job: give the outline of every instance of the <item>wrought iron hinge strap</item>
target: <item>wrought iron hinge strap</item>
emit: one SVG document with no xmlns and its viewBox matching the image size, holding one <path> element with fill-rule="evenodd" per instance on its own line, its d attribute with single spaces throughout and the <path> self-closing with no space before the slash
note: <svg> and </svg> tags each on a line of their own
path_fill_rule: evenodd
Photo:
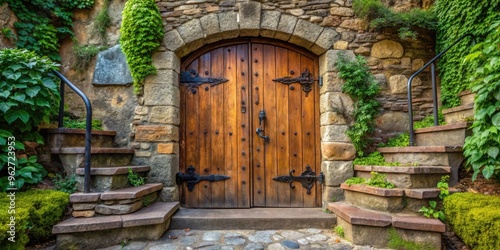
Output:
<svg viewBox="0 0 500 250">
<path fill-rule="evenodd" d="M 193 69 L 191 69 L 187 71 L 182 71 L 180 77 L 180 84 L 186 86 L 194 95 L 197 91 L 197 87 L 205 83 L 210 83 L 211 87 L 228 81 L 228 79 L 224 78 L 206 78 L 200 77 L 198 73 Z"/>
<path fill-rule="evenodd" d="M 306 165 L 306 171 L 302 172 L 300 176 L 293 176 L 294 171 L 296 170 L 291 170 L 289 176 L 282 176 L 274 177 L 273 180 L 281 182 L 289 183 L 289 184 L 291 188 L 296 188 L 293 184 L 294 180 L 300 182 L 305 189 L 307 189 L 307 194 L 310 194 L 315 182 L 317 181 L 321 183 L 324 183 L 324 174 L 321 172 L 317 177 L 315 172 L 313 171 L 309 165 Z"/>
<path fill-rule="evenodd" d="M 315 80 L 310 72 L 309 71 L 307 67 L 304 72 L 301 73 L 300 77 L 293 78 L 288 76 L 286 77 L 279 78 L 273 79 L 273 81 L 282 83 L 288 85 L 289 85 L 293 83 L 299 83 L 302 87 L 302 89 L 306 94 L 307 97 L 308 93 L 312 90 L 311 86 Z"/>
<path fill-rule="evenodd" d="M 216 174 L 202 176 L 195 173 L 195 169 L 193 166 L 189 166 L 186 171 L 186 173 L 182 173 L 180 172 L 176 174 L 176 181 L 177 185 L 180 185 L 186 181 L 189 192 L 194 190 L 194 186 L 201 181 L 208 181 L 212 182 L 217 181 L 222 181 L 230 178 L 229 176 L 221 175 L 214 175 Z"/>
</svg>

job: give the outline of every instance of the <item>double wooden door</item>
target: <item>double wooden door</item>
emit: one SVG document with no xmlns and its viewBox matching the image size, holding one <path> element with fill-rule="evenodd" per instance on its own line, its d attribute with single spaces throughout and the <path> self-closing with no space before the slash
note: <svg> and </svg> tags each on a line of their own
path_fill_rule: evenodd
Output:
<svg viewBox="0 0 500 250">
<path fill-rule="evenodd" d="M 184 207 L 213 208 L 287 207 L 316 207 L 321 205 L 321 186 L 313 180 L 303 187 L 302 182 L 295 181 L 289 184 L 290 176 L 306 176 L 319 175 L 319 98 L 317 78 L 317 57 L 306 52 L 285 45 L 254 40 L 248 40 L 222 44 L 202 51 L 184 60 L 181 69 L 181 148 L 180 175 L 195 180 L 190 183 L 180 181 L 181 201 Z"/>
</svg>

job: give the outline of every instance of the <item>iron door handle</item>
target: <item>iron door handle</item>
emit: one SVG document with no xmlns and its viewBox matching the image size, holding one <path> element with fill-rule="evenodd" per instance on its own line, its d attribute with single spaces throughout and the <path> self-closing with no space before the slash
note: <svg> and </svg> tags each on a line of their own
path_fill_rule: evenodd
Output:
<svg viewBox="0 0 500 250">
<path fill-rule="evenodd" d="M 260 138 L 264 139 L 264 142 L 268 142 L 269 141 L 269 137 L 262 134 L 264 131 L 263 129 L 259 128 L 257 128 L 256 133 Z"/>
</svg>

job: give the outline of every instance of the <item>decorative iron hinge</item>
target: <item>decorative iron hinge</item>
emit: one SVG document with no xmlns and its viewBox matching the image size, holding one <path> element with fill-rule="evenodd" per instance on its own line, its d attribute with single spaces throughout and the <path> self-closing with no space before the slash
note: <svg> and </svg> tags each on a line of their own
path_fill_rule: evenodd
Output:
<svg viewBox="0 0 500 250">
<path fill-rule="evenodd" d="M 306 169 L 300 176 L 293 176 L 294 171 L 296 170 L 291 170 L 289 176 L 282 176 L 274 177 L 273 180 L 288 183 L 292 189 L 296 187 L 293 185 L 293 181 L 297 181 L 301 183 L 303 188 L 307 189 L 307 194 L 310 194 L 313 186 L 316 181 L 321 182 L 319 183 L 324 183 L 324 174 L 321 172 L 317 177 L 315 173 L 315 172 L 312 171 L 311 167 L 307 164 Z"/>
<path fill-rule="evenodd" d="M 177 185 L 180 185 L 186 181 L 189 192 L 194 190 L 194 186 L 201 181 L 208 181 L 212 182 L 217 181 L 222 181 L 230 178 L 229 176 L 221 175 L 213 175 L 215 174 L 202 176 L 195 173 L 195 169 L 193 166 L 189 166 L 187 169 L 186 173 L 182 173 L 180 172 L 176 174 L 176 181 Z"/>
<path fill-rule="evenodd" d="M 228 81 L 228 79 L 222 78 L 206 78 L 200 77 L 198 73 L 193 69 L 191 69 L 187 71 L 182 71 L 180 77 L 180 84 L 181 84 L 187 87 L 194 95 L 197 91 L 197 87 L 205 83 L 210 83 L 210 86 L 214 86 Z"/>
<path fill-rule="evenodd" d="M 301 73 L 300 77 L 294 78 L 288 77 L 290 76 L 279 78 L 273 79 L 273 81 L 282 83 L 288 85 L 299 82 L 302 87 L 302 90 L 306 93 L 306 97 L 311 90 L 312 90 L 311 86 L 315 80 L 312 75 L 307 68 L 306 68 L 304 72 Z"/>
</svg>

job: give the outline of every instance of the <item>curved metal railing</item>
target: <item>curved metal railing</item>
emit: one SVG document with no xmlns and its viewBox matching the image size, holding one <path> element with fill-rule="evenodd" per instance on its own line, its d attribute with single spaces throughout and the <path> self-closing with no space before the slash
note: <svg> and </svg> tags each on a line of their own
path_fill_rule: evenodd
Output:
<svg viewBox="0 0 500 250">
<path fill-rule="evenodd" d="M 410 142 L 410 146 L 414 146 L 413 110 L 412 107 L 412 81 L 417 75 L 430 66 L 431 68 L 432 91 L 433 99 L 433 104 L 434 126 L 440 125 L 438 123 L 438 108 L 437 91 L 436 82 L 435 61 L 438 59 L 449 50 L 465 38 L 470 37 L 474 38 L 473 34 L 465 34 L 455 41 L 454 43 L 438 54 L 424 65 L 424 66 L 415 72 L 408 80 L 407 87 L 408 103 L 409 125 Z"/>
<path fill-rule="evenodd" d="M 59 116 L 58 127 L 60 128 L 64 127 L 64 103 L 65 85 L 68 85 L 75 93 L 81 97 L 85 104 L 86 108 L 86 116 L 85 139 L 85 148 L 84 155 L 85 153 L 84 172 L 84 193 L 90 193 L 90 182 L 91 148 L 91 139 L 92 117 L 92 109 L 90 101 L 87 96 L 64 76 L 59 72 L 54 70 L 53 72 L 61 79 L 60 88 L 60 95 L 61 97 L 59 109 Z"/>
</svg>

